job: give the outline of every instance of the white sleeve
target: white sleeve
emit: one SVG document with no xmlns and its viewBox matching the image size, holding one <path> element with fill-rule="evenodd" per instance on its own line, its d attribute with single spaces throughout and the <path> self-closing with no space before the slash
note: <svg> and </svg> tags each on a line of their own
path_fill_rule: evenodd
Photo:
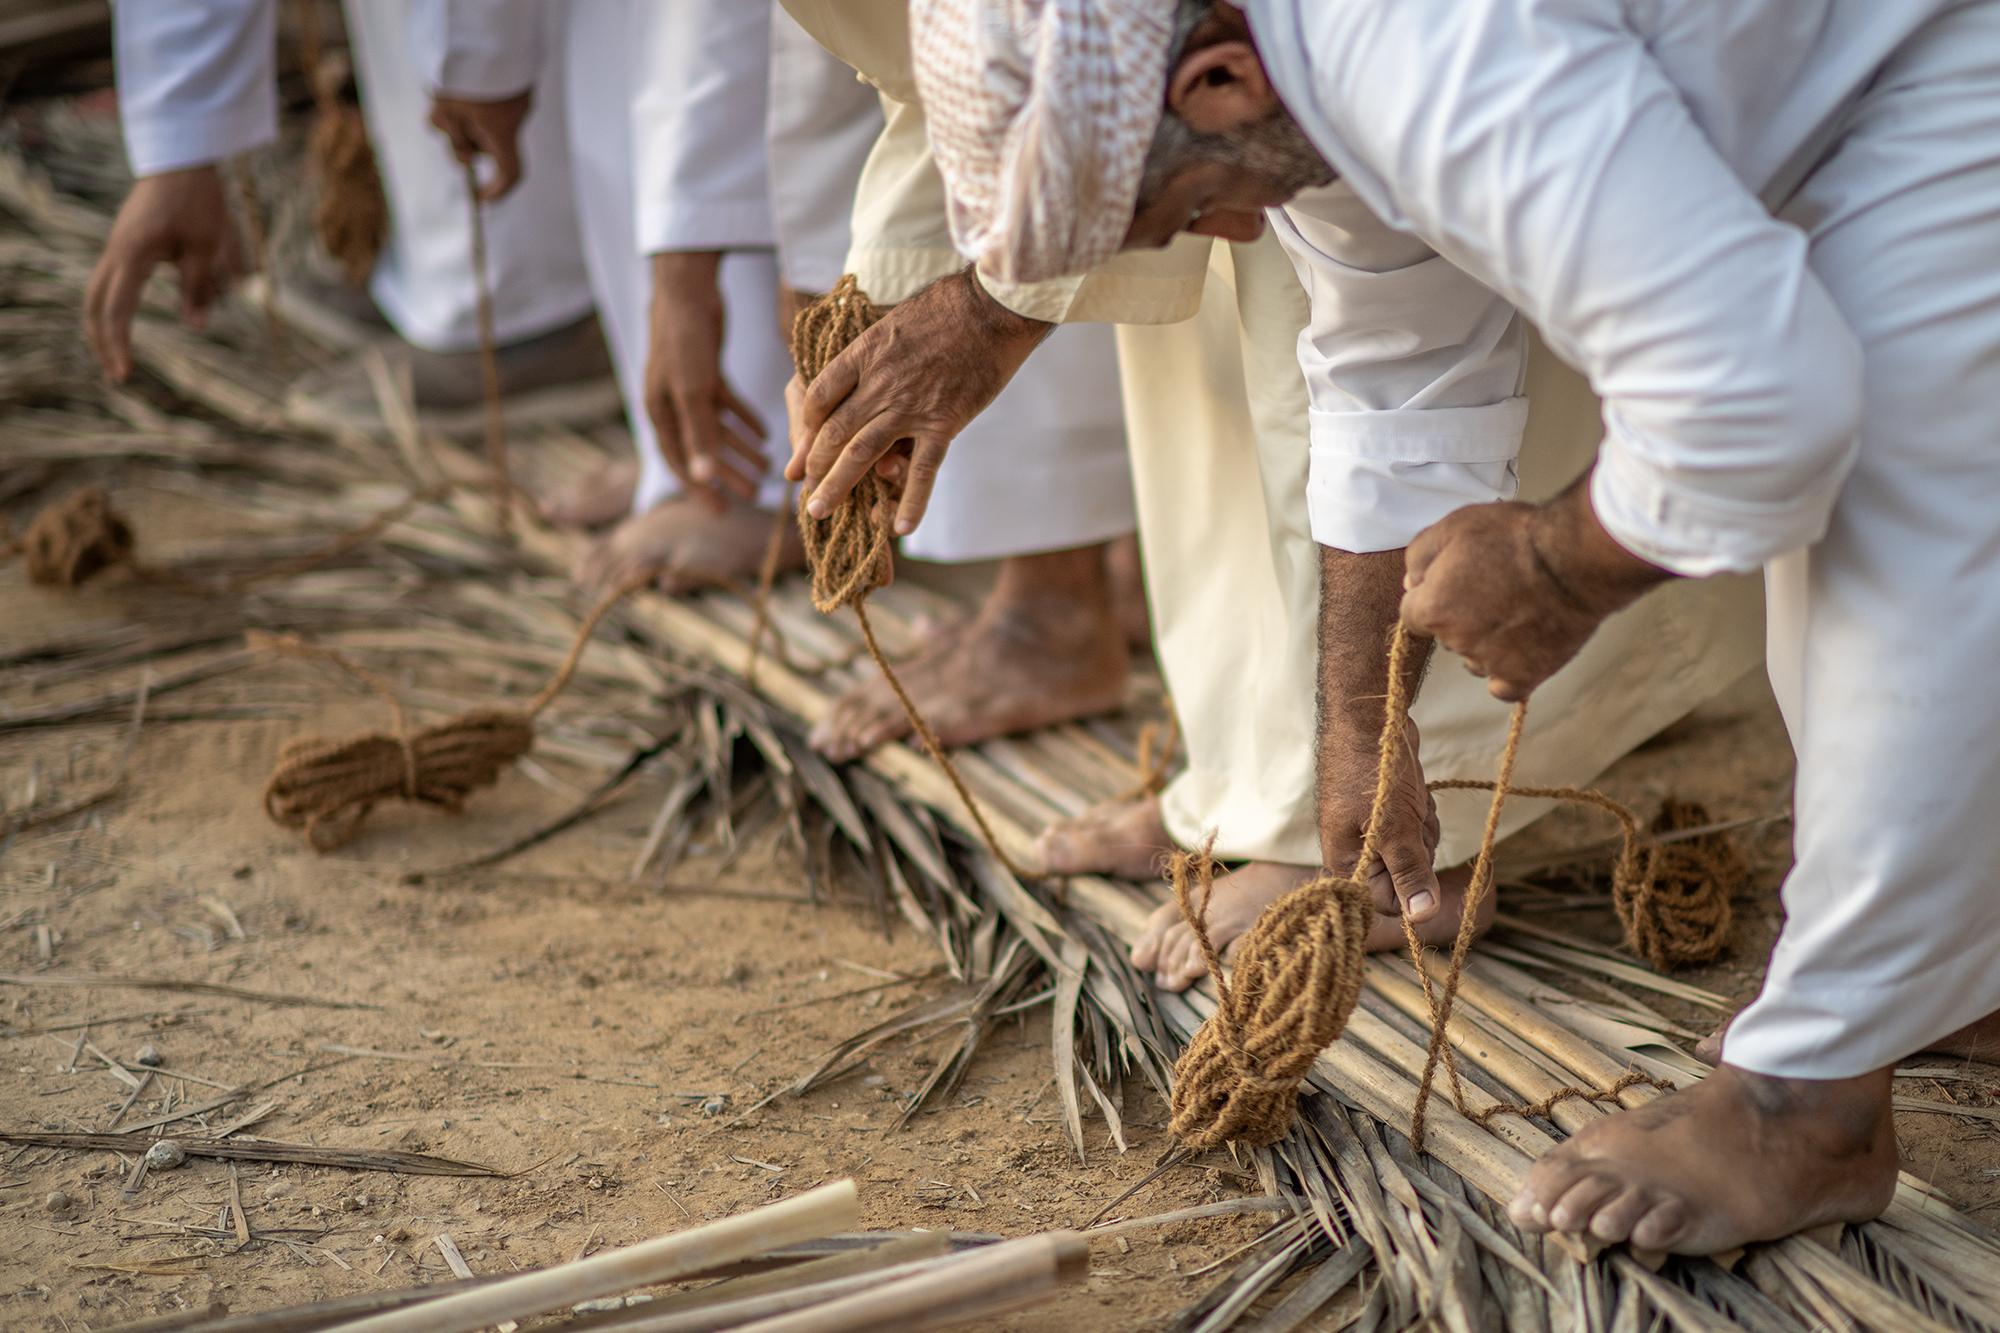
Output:
<svg viewBox="0 0 2000 1333">
<path fill-rule="evenodd" d="M 1512 498 L 1527 406 L 1521 390 L 1525 369 L 1524 329 L 1512 306 L 1418 241 L 1386 227 L 1342 184 L 1302 196 L 1269 220 L 1308 293 L 1312 314 L 1297 343 L 1310 401 L 1308 512 L 1315 542 L 1352 553 L 1399 549 L 1427 527 L 1463 505 Z"/>
<path fill-rule="evenodd" d="M 407 17 L 411 65 L 427 92 L 476 101 L 495 101 L 514 97 L 533 88 L 541 64 L 541 23 L 538 0 L 408 0 Z"/>
<path fill-rule="evenodd" d="M 123 0 L 114 7 L 115 76 L 127 153 L 134 176 L 145 176 L 221 161 L 276 139 L 277 123 L 275 68 L 276 0 Z"/>
<path fill-rule="evenodd" d="M 1559 356 L 1584 370 L 1604 402 L 1607 435 L 1591 485 L 1596 514 L 1620 543 L 1647 560 L 1687 576 L 1748 569 L 1819 538 L 1858 444 L 1862 364 L 1858 340 L 1809 266 L 1806 236 L 1773 216 L 1718 155 L 1640 39 L 1617 22 L 1617 5 L 1556 7 L 1482 6 L 1478 22 L 1467 21 L 1458 0 L 1402 0 L 1393 6 L 1331 6 L 1313 11 L 1308 121 L 1336 167 L 1382 217 L 1419 235 L 1534 321 Z M 1440 70 L 1437 79 L 1409 79 L 1412 67 Z"/>
<path fill-rule="evenodd" d="M 643 72 L 632 110 L 638 241 L 642 252 L 770 248 L 776 243 L 769 189 L 766 131 L 770 67 L 771 0 L 676 0 L 669 4 L 647 5 L 639 67 Z"/>
<path fill-rule="evenodd" d="M 802 291 L 824 292 L 843 274 L 852 234 L 852 217 L 859 178 L 885 123 L 878 92 L 812 37 L 785 11 L 775 8 L 772 19 L 767 139 L 769 187 L 781 268 L 787 285 Z"/>
</svg>

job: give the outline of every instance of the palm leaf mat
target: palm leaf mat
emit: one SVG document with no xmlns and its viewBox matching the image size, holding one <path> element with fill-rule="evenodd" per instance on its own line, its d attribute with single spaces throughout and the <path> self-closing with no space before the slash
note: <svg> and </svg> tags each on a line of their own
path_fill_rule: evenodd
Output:
<svg viewBox="0 0 2000 1333">
<path fill-rule="evenodd" d="M 1128 969 L 1124 951 L 1164 889 L 1082 877 L 1053 885 L 1018 883 L 966 833 L 948 783 L 915 748 L 891 744 L 861 764 L 835 770 L 801 740 L 843 690 L 872 672 L 849 622 L 818 617 L 798 580 L 779 586 L 771 611 L 785 651 L 765 654 L 754 692 L 743 681 L 754 611 L 738 593 L 632 600 L 602 633 L 536 749 L 600 769 L 608 783 L 517 847 L 584 817 L 643 756 L 671 780 L 630 877 L 661 887 L 699 829 L 735 844 L 774 824 L 803 849 L 814 896 L 837 864 L 858 866 L 880 912 L 933 937 L 956 985 L 851 1038 L 786 1092 L 818 1087 L 881 1041 L 956 1032 L 906 1114 L 955 1086 L 994 1020 L 1032 1004 L 1051 1003 L 1054 1075 L 1072 1148 L 1083 1155 L 1089 1114 L 1122 1146 L 1123 1088 L 1136 1080 L 1164 1093 L 1174 1055 L 1213 1007 L 1208 991 L 1162 995 Z M 1832 1249 L 1801 1237 L 1752 1249 L 1734 1269 L 1676 1258 L 1654 1272 L 1619 1250 L 1583 1258 L 1509 1226 L 1503 1206 L 1534 1157 L 1605 1109 L 1573 1101 L 1535 1122 L 1503 1116 L 1483 1128 L 1434 1103 L 1427 1154 L 1412 1153 L 1406 1135 L 1426 1029 L 1418 986 L 1407 960 L 1377 958 L 1346 1038 L 1322 1054 L 1292 1135 L 1247 1162 L 1292 1212 L 1240 1254 L 1172 1328 L 1301 1328 L 1341 1297 L 1344 1325 L 1380 1329 L 2000 1329 L 2000 1239 L 1908 1176 L 1883 1220 L 1846 1230 Z M 101 387 L 74 337 L 80 290 L 122 179 L 114 149 L 57 114 L 39 128 L 64 189 L 18 151 L 0 150 L 0 293 L 0 415 L 10 467 L 0 471 L 0 502 L 30 508 L 86 466 L 149 464 L 148 480 L 314 531 L 356 523 L 418 485 L 483 472 L 472 452 L 424 437 L 404 418 L 389 440 L 308 437 L 276 427 L 285 375 L 327 353 L 293 332 L 275 355 L 259 310 L 238 306 L 205 338 L 174 325 L 166 291 L 156 284 L 135 338 L 137 360 L 164 394 Z M 526 686 L 559 658 L 579 617 L 560 575 L 575 555 L 575 541 L 530 526 L 514 548 L 494 540 L 491 503 L 462 491 L 337 562 L 247 599 L 171 600 L 160 614 L 117 615 L 64 641 L 0 647 L 0 664 L 28 679 L 119 684 L 0 720 L 8 730 L 119 716 L 141 699 L 159 715 L 226 716 L 234 705 L 176 705 L 176 690 L 242 666 L 245 628 L 298 630 L 342 648 L 471 658 Z M 1679 1081 L 1700 1077 L 1673 1024 L 1637 998 L 1603 999 L 1602 976 L 1724 1009 L 1721 998 L 1648 973 L 1599 945 L 1506 917 L 1470 965 L 1451 1032 L 1472 1097 L 1534 1100 L 1560 1084 L 1610 1080 L 1634 1064 Z M 1136 777 L 1138 717 L 1130 714 L 960 750 L 961 770 L 1011 853 L 1048 821 L 1130 789 Z M 918 619 L 961 610 L 944 595 L 900 582 L 872 602 L 891 652 L 915 642 Z M 218 572 L 285 556 L 312 541 L 294 535 L 176 556 Z M 556 433 L 532 448 L 544 467 L 599 456 L 581 440 Z M 300 210 L 286 193 L 270 191 L 282 233 Z"/>
</svg>

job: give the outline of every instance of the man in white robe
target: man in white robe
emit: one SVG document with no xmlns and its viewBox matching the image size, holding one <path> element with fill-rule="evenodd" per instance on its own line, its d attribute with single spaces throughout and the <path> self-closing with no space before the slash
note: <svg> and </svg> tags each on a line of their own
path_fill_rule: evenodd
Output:
<svg viewBox="0 0 2000 1333">
<path fill-rule="evenodd" d="M 1189 223 L 1249 228 L 1268 206 L 1319 302 L 1365 313 L 1366 336 L 1301 344 L 1328 430 L 1314 442 L 1314 525 L 1325 570 L 1342 569 L 1349 617 L 1405 623 L 1462 653 L 1501 699 L 1522 699 L 1562 671 L 1605 622 L 1671 580 L 1763 568 L 1770 595 L 1770 674 L 1799 756 L 1796 863 L 1784 889 L 1788 917 L 1761 994 L 1728 1030 L 1718 1071 L 1696 1087 L 1591 1126 L 1539 1163 L 1511 1210 L 1518 1225 L 1702 1254 L 1881 1212 L 1896 1185 L 1889 1079 L 1899 1059 L 1990 1023 L 2000 1004 L 2000 901 L 1988 883 L 2000 846 L 1990 795 L 2000 778 L 2000 733 L 1984 671 L 2000 648 L 2000 464 L 1991 444 L 2000 380 L 2000 2 L 1773 0 L 1734 5 L 1553 0 L 1473 8 L 1443 0 L 1350 3 L 1066 0 L 1028 11 L 968 0 L 919 0 L 919 60 L 961 115 L 935 130 L 965 245 L 1000 274 L 1022 280 L 1085 269 L 1128 244 L 1162 244 Z M 1508 432 L 1507 362 L 1518 318 L 1531 318 L 1604 397 L 1605 439 L 1594 468 L 1549 502 L 1520 504 L 1490 466 Z M 1321 839 L 1337 848 L 1365 807 L 1359 764 L 1340 758 L 1341 707 L 1368 664 L 1338 651 L 1322 654 Z M 1353 497 L 1390 488 L 1437 506 L 1438 520 L 1412 540 L 1371 530 Z"/>
<path fill-rule="evenodd" d="M 86 331 L 106 370 L 118 379 L 130 373 L 129 329 L 145 279 L 158 262 L 174 262 L 181 270 L 184 316 L 196 321 L 246 264 L 229 215 L 225 165 L 276 138 L 276 0 L 202 0 L 179 4 L 121 3 L 114 8 L 114 38 L 121 117 L 135 183 L 96 270 L 86 304 Z M 422 125 L 424 94 L 411 67 L 401 9 L 358 3 L 348 6 L 350 34 L 393 223 L 388 242 L 364 295 L 295 275 L 276 288 L 282 313 L 340 341 L 378 339 L 392 360 L 408 368 L 419 416 L 431 429 L 476 431 L 482 406 L 465 192 L 456 167 L 438 136 Z M 567 192 L 538 182 L 490 213 L 488 241 L 502 386 L 513 422 L 585 418 L 616 408 L 616 391 L 597 324 Z M 381 418 L 363 361 L 357 358 L 304 378 L 290 399 L 301 419 L 365 428 Z M 538 152 L 540 126 L 529 127 L 529 152 Z"/>
<path fill-rule="evenodd" d="M 1158 795 L 1112 804 L 1047 831 L 1040 846 L 1049 871 L 1151 877 L 1171 847 L 1198 847 L 1212 837 L 1219 858 L 1247 863 L 1219 881 L 1210 924 L 1224 946 L 1248 928 L 1265 905 L 1317 873 L 1321 858 L 1314 793 L 1313 711 L 1321 582 L 1307 502 L 1311 407 L 1295 347 L 1313 316 L 1306 293 L 1272 237 L 1217 243 L 1183 235 L 1167 253 L 1120 253 L 1082 276 L 1018 283 L 967 263 L 953 246 L 910 54 L 906 7 L 897 0 L 786 0 L 806 28 L 883 91 L 890 126 L 862 181 L 851 264 L 865 287 L 901 304 L 812 385 L 792 468 L 831 499 L 878 458 L 911 470 L 901 516 L 914 525 L 933 481 L 948 484 L 960 463 L 953 433 L 977 418 L 1011 370 L 1049 354 L 1035 347 L 1055 324 L 1116 320 L 1156 651 L 1181 724 L 1187 767 Z M 1751 668 L 1757 659 L 1755 589 L 1710 585 L 1652 601 L 1620 620 L 1596 651 L 1557 685 L 1562 718 L 1531 733 L 1519 769 L 1525 781 L 1555 786 L 1590 781 L 1610 763 Z M 1534 407 L 1520 470 L 1527 495 L 1550 495 L 1587 463 L 1597 436 L 1595 403 L 1577 375 L 1538 353 L 1526 372 Z M 1485 778 L 1506 729 L 1506 713 L 1471 677 L 1444 672 L 1416 709 L 1426 766 L 1434 777 Z M 1426 890 L 1436 894 L 1424 932 L 1449 934 L 1483 812 L 1473 793 L 1441 797 L 1438 864 L 1462 868 Z M 1133 957 L 1163 985 L 1183 989 L 1205 970 L 1191 938 L 1171 906 L 1161 911 Z M 1547 810 L 1544 802 L 1510 804 L 1502 830 L 1511 832 Z M 1395 948 L 1399 924 L 1385 918 L 1370 943 Z M 1406 878 L 1431 872 L 1428 854 L 1406 865 Z M 1397 512 L 1393 497 L 1382 497 L 1385 523 Z M 906 462 L 889 446 L 908 439 Z"/>
</svg>

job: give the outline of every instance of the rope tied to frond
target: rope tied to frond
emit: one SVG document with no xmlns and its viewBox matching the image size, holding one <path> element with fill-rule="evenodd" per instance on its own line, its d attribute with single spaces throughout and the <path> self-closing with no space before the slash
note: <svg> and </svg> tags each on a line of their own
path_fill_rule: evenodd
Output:
<svg viewBox="0 0 2000 1333">
<path fill-rule="evenodd" d="M 438 501 L 467 483 L 444 483 L 412 492 L 356 526 L 303 553 L 232 578 L 207 584 L 173 569 L 147 564 L 139 560 L 133 523 L 113 505 L 102 486 L 83 486 L 38 511 L 22 538 L 0 540 L 0 560 L 20 554 L 31 583 L 73 591 L 104 571 L 124 565 L 141 581 L 193 593 L 240 593 L 260 584 L 305 573 L 343 555 L 373 539 L 424 504 Z"/>
<path fill-rule="evenodd" d="M 323 854 L 350 841 L 374 806 L 392 798 L 458 812 L 471 792 L 495 784 L 503 771 L 532 749 L 538 715 L 567 687 L 598 624 L 617 602 L 650 579 L 650 573 L 604 596 L 582 622 L 563 661 L 548 683 L 520 709 L 480 708 L 412 732 L 398 694 L 387 681 L 336 651 L 292 636 L 251 635 L 251 645 L 289 656 L 328 662 L 358 679 L 388 703 L 393 715 L 393 730 L 340 739 L 301 737 L 286 743 L 265 789 L 262 806 L 274 823 L 299 830 L 310 848 Z"/>
<path fill-rule="evenodd" d="M 801 490 L 797 512 L 815 608 L 825 615 L 852 608 L 869 653 L 887 681 L 924 748 L 945 775 L 994 857 L 1017 878 L 1029 877 L 1003 849 L 987 819 L 929 722 L 922 716 L 879 645 L 866 608 L 868 595 L 891 582 L 893 575 L 892 526 L 896 495 L 892 488 L 872 467 L 825 519 L 809 513 L 810 493 Z M 861 292 L 853 275 L 844 275 L 824 297 L 801 310 L 794 324 L 792 339 L 795 362 L 802 382 L 810 384 L 837 355 L 885 314 Z"/>
<path fill-rule="evenodd" d="M 1384 813 L 1391 798 L 1408 712 L 1408 629 L 1399 624 L 1392 641 L 1374 800 L 1356 866 L 1346 878 L 1326 874 L 1268 907 L 1238 944 L 1233 976 L 1226 977 L 1205 925 L 1214 869 L 1207 856 L 1175 858 L 1174 894 L 1215 982 L 1219 1004 L 1177 1063 L 1171 1132 L 1198 1150 L 1231 1141 L 1262 1147 L 1283 1138 L 1294 1116 L 1298 1091 L 1318 1054 L 1341 1035 L 1357 1001 L 1364 971 L 1370 897 L 1360 878 L 1376 857 Z M 1402 917 L 1406 940 L 1432 1027 L 1412 1113 L 1411 1141 L 1421 1151 L 1436 1073 L 1443 1065 L 1455 1110 L 1481 1125 L 1502 1114 L 1541 1116 L 1565 1099 L 1608 1102 L 1641 1083 L 1670 1091 L 1672 1085 L 1634 1070 L 1605 1088 L 1566 1086 L 1533 1103 L 1469 1108 L 1447 1032 L 1482 902 L 1491 888 L 1500 815 L 1509 796 L 1565 800 L 1606 810 L 1619 820 L 1624 842 L 1613 872 L 1613 899 L 1630 948 L 1656 965 L 1713 958 L 1727 939 L 1731 892 L 1744 873 L 1742 858 L 1727 840 L 1713 834 L 1677 842 L 1648 842 L 1631 810 L 1592 789 L 1514 786 L 1512 777 L 1525 730 L 1526 701 L 1515 706 L 1494 781 L 1452 780 L 1429 783 L 1430 790 L 1488 790 L 1492 794 L 1442 984 L 1433 984 L 1414 923 Z M 1657 831 L 1703 826 L 1707 815 L 1696 806 L 1670 802 Z M 1202 889 L 1197 903 L 1190 879 Z"/>
</svg>

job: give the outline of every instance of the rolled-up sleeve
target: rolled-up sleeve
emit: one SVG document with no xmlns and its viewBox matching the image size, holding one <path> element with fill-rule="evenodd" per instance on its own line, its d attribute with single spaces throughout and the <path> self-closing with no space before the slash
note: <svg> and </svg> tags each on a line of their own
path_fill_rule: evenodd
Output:
<svg viewBox="0 0 2000 1333">
<path fill-rule="evenodd" d="M 671 4 L 645 6 L 641 68 L 644 72 L 632 113 L 638 237 L 642 252 L 768 248 L 777 244 L 769 186 L 767 133 L 771 43 L 770 0 L 674 0 Z"/>
<path fill-rule="evenodd" d="M 1387 228 L 1344 186 L 1304 195 L 1270 221 L 1309 295 L 1311 316 L 1297 343 L 1310 401 L 1309 517 L 1315 542 L 1343 551 L 1368 552 L 1398 549 L 1459 506 L 1513 497 L 1527 405 L 1521 391 L 1525 370 L 1525 334 L 1512 306 L 1415 239 Z"/>
<path fill-rule="evenodd" d="M 541 63 L 540 23 L 537 0 L 408 0 L 407 19 L 412 67 L 428 92 L 475 101 L 508 99 L 533 88 Z"/>
<path fill-rule="evenodd" d="M 121 119 L 129 162 L 134 176 L 146 176 L 221 161 L 276 139 L 275 0 L 123 0 L 114 7 L 114 50 Z"/>
<path fill-rule="evenodd" d="M 1860 418 L 1860 345 L 1810 266 L 1805 235 L 1775 218 L 1720 157 L 1642 41 L 1618 24 L 1618 6 L 1574 7 L 1566 17 L 1488 5 L 1472 23 L 1452 0 L 1409 0 L 1370 7 L 1365 26 L 1341 8 L 1302 10 L 1313 54 L 1310 87 L 1286 89 L 1341 174 L 1380 217 L 1417 235 L 1533 320 L 1557 354 L 1586 372 L 1605 404 L 1606 437 L 1590 492 L 1601 523 L 1638 556 L 1685 576 L 1749 569 L 1818 539 L 1855 454 Z M 1412 66 L 1439 71 L 1437 79 L 1408 80 Z"/>
</svg>

